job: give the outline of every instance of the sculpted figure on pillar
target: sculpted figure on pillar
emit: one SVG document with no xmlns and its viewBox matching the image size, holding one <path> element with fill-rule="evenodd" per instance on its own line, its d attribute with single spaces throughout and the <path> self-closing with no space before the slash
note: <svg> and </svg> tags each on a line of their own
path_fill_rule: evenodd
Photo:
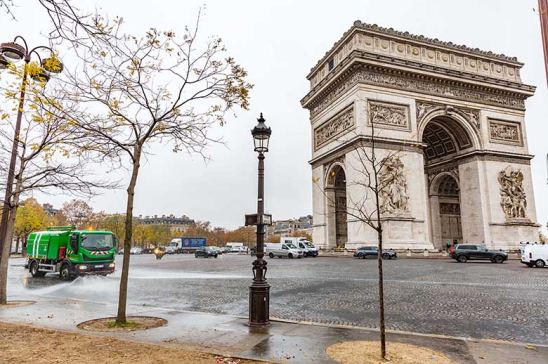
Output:
<svg viewBox="0 0 548 364">
<path fill-rule="evenodd" d="M 527 206 L 526 195 L 523 188 L 523 180 L 524 178 L 523 173 L 519 170 L 513 170 L 509 167 L 499 172 L 498 180 L 500 185 L 501 206 L 505 214 L 506 218 L 526 218 L 525 212 Z"/>
<path fill-rule="evenodd" d="M 408 211 L 408 203 L 407 184 L 405 176 L 403 172 L 404 165 L 398 156 L 393 155 L 388 157 L 383 161 L 383 165 L 380 172 L 378 182 L 378 188 L 380 189 L 381 209 L 381 213 L 403 213 Z"/>
</svg>

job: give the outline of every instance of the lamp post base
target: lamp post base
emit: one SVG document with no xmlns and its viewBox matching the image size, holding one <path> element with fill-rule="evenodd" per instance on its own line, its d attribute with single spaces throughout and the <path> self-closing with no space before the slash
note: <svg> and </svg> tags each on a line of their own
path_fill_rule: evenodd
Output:
<svg viewBox="0 0 548 364">
<path fill-rule="evenodd" d="M 269 292 L 270 288 L 269 284 L 265 281 L 254 281 L 250 287 L 249 292 L 249 326 L 265 326 L 269 325 Z"/>
</svg>

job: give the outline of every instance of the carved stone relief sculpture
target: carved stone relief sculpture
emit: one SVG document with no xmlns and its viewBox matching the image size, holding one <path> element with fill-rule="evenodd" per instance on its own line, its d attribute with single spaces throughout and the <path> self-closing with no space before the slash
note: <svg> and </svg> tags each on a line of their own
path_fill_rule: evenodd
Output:
<svg viewBox="0 0 548 364">
<path fill-rule="evenodd" d="M 395 104 L 368 101 L 369 113 L 369 123 L 378 126 L 386 126 L 407 129 L 409 125 L 409 117 L 408 106 Z"/>
<path fill-rule="evenodd" d="M 341 135 L 354 127 L 355 123 L 354 116 L 354 111 L 353 107 L 349 107 L 328 121 L 317 128 L 314 132 L 314 145 L 316 150 L 330 141 Z"/>
<path fill-rule="evenodd" d="M 507 219 L 524 218 L 526 217 L 526 209 L 527 205 L 526 196 L 523 186 L 523 181 L 524 177 L 522 172 L 519 170 L 513 170 L 510 166 L 499 172 L 498 180 L 500 185 L 501 206 Z"/>
<path fill-rule="evenodd" d="M 406 178 L 404 174 L 404 165 L 398 156 L 389 156 L 383 161 L 383 165 L 379 174 L 378 185 L 380 189 L 381 213 L 386 214 L 400 214 L 408 211 L 408 195 Z"/>
<path fill-rule="evenodd" d="M 500 143 L 505 144 L 509 144 L 522 145 L 522 141 L 521 134 L 520 125 L 517 123 L 489 119 L 489 137 L 492 142 Z"/>
</svg>

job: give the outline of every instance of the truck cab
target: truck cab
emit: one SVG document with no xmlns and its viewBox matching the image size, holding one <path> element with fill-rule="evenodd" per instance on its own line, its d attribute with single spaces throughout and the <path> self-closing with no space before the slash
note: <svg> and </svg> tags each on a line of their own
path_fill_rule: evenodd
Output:
<svg viewBox="0 0 548 364">
<path fill-rule="evenodd" d="M 47 231 L 34 232 L 29 235 L 27 242 L 28 269 L 33 277 L 42 277 L 49 273 L 59 273 L 60 279 L 69 280 L 78 276 L 89 275 L 106 275 L 114 272 L 115 268 L 116 239 L 113 233 L 109 231 L 93 230 L 76 230 L 74 226 L 63 226 L 61 227 L 50 227 Z"/>
</svg>

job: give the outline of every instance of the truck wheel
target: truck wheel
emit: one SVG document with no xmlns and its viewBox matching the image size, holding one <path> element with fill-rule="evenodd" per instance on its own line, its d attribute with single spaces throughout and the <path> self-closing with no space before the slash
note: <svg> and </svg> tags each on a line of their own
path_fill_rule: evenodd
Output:
<svg viewBox="0 0 548 364">
<path fill-rule="evenodd" d="M 72 277 L 70 273 L 70 269 L 68 264 L 63 264 L 60 270 L 60 279 L 64 281 L 69 281 L 73 278 Z"/>
<path fill-rule="evenodd" d="M 502 256 L 498 255 L 497 255 L 493 258 L 493 262 L 496 263 L 498 263 L 499 264 L 504 262 L 504 258 Z"/>
<path fill-rule="evenodd" d="M 293 259 L 293 257 L 292 253 L 289 253 L 288 256 L 289 259 Z"/>
<path fill-rule="evenodd" d="M 469 259 L 464 255 L 461 255 L 457 257 L 457 261 L 460 263 L 467 263 L 465 262 Z"/>
<path fill-rule="evenodd" d="M 214 258 L 217 258 L 219 256 L 216 254 L 215 253 Z"/>
<path fill-rule="evenodd" d="M 39 265 L 37 261 L 36 262 L 35 260 L 31 262 L 29 270 L 33 278 L 34 277 L 44 277 L 46 273 L 47 272 L 41 272 L 37 269 L 39 269 Z"/>
<path fill-rule="evenodd" d="M 546 267 L 545 266 L 545 262 L 543 260 L 539 259 L 535 262 L 535 267 L 540 268 Z"/>
<path fill-rule="evenodd" d="M 274 258 L 275 257 L 273 253 L 271 251 L 269 254 L 269 258 Z"/>
</svg>

